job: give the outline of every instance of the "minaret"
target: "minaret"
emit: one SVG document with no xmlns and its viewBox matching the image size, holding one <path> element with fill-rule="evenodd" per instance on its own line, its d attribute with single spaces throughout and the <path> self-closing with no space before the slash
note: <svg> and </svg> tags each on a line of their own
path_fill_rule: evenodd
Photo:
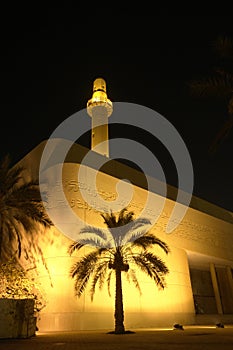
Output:
<svg viewBox="0 0 233 350">
<path fill-rule="evenodd" d="M 91 99 L 87 103 L 87 112 L 92 118 L 92 128 L 91 145 L 91 149 L 109 158 L 108 131 L 108 117 L 112 114 L 113 108 L 112 103 L 107 97 L 106 88 L 106 84 L 105 80 L 101 78 L 96 78 L 93 84 L 93 94 Z M 102 145 L 99 144 L 105 141 Z"/>
</svg>

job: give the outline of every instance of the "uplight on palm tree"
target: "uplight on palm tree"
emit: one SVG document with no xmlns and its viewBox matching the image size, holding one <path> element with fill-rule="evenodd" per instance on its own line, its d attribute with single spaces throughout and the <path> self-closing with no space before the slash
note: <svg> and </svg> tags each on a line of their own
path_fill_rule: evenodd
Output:
<svg viewBox="0 0 233 350">
<path fill-rule="evenodd" d="M 136 274 L 136 270 L 139 269 L 150 277 L 160 289 L 164 289 L 166 285 L 165 280 L 165 276 L 169 271 L 164 262 L 149 249 L 156 245 L 158 246 L 167 254 L 169 251 L 167 244 L 148 231 L 151 226 L 149 219 L 143 218 L 134 219 L 134 213 L 123 208 L 118 216 L 113 213 L 101 214 L 108 229 L 101 229 L 91 226 L 85 226 L 80 232 L 77 240 L 69 246 L 69 252 L 71 256 L 76 250 L 78 251 L 87 246 L 91 248 L 88 253 L 80 256 L 77 261 L 72 267 L 70 271 L 70 276 L 76 281 L 74 286 L 76 296 L 80 297 L 89 284 L 91 298 L 93 301 L 96 286 L 99 285 L 100 290 L 106 282 L 110 295 L 110 282 L 113 277 L 115 280 L 115 329 L 113 333 L 118 334 L 122 334 L 126 333 L 124 325 L 123 290 L 122 289 L 122 273 L 126 273 L 137 289 L 141 292 L 140 286 Z"/>
</svg>

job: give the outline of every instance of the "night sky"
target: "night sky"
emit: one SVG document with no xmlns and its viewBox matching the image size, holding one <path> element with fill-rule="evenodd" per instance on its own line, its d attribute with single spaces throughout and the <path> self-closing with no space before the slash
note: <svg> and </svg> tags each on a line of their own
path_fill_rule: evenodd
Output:
<svg viewBox="0 0 233 350">
<path fill-rule="evenodd" d="M 233 193 L 232 189 L 233 169 L 232 163 L 233 130 L 225 141 L 218 148 L 214 154 L 208 153 L 208 147 L 227 117 L 226 104 L 215 99 L 201 99 L 192 97 L 187 86 L 189 80 L 211 75 L 215 62 L 211 44 L 220 35 L 233 37 L 233 17 L 218 17 L 196 16 L 176 17 L 162 15 L 145 17 L 113 16 L 110 10 L 108 19 L 104 16 L 82 18 L 82 14 L 69 11 L 48 10 L 39 12 L 34 9 L 29 15 L 15 11 L 5 11 L 1 25 L 1 98 L 1 123 L 0 158 L 9 152 L 13 164 L 17 162 L 41 142 L 49 137 L 54 130 L 60 123 L 71 115 L 86 107 L 87 100 L 92 96 L 92 85 L 95 78 L 102 77 L 106 80 L 108 96 L 113 102 L 131 102 L 151 108 L 161 114 L 173 124 L 183 139 L 190 153 L 194 170 L 194 194 L 202 198 L 229 210 L 233 211 Z M 139 130 L 110 126 L 110 137 L 128 137 L 144 144 L 154 152 L 163 167 L 168 183 L 176 186 L 177 180 L 175 168 L 170 156 L 157 141 Z M 90 135 L 86 134 L 78 141 L 85 146 L 90 147 Z"/>
</svg>

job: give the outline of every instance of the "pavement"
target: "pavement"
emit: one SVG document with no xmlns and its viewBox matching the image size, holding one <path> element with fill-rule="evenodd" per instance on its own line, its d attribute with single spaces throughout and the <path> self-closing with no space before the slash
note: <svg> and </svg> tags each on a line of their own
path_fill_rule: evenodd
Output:
<svg viewBox="0 0 233 350">
<path fill-rule="evenodd" d="M 43 333 L 37 332 L 36 336 L 26 339 L 0 339 L 0 350 L 90 350 L 153 350 L 168 350 L 172 349 L 179 350 L 233 350 L 233 324 L 222 328 L 216 328 L 212 326 L 194 326 L 184 327 L 184 330 L 162 329 L 135 329 L 133 334 L 126 334 L 122 335 L 108 334 L 110 330 L 102 331 L 86 331 L 64 332 L 51 332 Z"/>
</svg>

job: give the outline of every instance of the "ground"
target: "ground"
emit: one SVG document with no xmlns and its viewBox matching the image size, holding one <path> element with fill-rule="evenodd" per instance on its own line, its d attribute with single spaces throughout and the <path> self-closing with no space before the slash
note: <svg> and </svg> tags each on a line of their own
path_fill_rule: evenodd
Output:
<svg viewBox="0 0 233 350">
<path fill-rule="evenodd" d="M 223 328 L 207 327 L 184 327 L 184 330 L 160 329 L 146 329 L 134 330 L 136 333 L 121 335 L 107 334 L 109 330 L 103 331 L 87 331 L 47 333 L 39 333 L 34 337 L 28 339 L 0 340 L 0 350 L 30 350 L 85 350 L 137 350 L 153 350 L 151 349 L 166 350 L 175 349 L 182 350 L 229 350 L 233 348 L 233 324 Z"/>
</svg>

